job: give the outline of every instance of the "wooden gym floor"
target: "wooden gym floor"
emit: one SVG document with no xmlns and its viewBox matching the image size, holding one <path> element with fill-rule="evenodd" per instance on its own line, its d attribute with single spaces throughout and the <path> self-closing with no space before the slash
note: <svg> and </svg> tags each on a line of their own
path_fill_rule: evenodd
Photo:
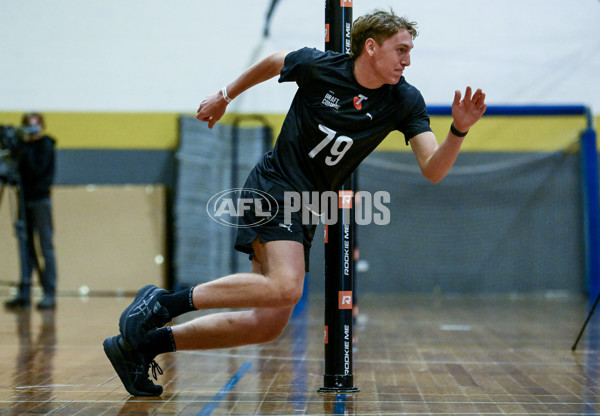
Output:
<svg viewBox="0 0 600 416">
<path fill-rule="evenodd" d="M 219 351 L 179 352 L 157 358 L 165 373 L 158 378 L 166 392 L 159 398 L 132 397 L 126 393 L 103 352 L 102 340 L 118 332 L 117 319 L 132 299 L 128 297 L 60 297 L 56 312 L 36 311 L 14 313 L 1 310 L 0 343 L 0 415 L 371 415 L 543 415 L 594 415 L 600 413 L 600 316 L 594 315 L 576 352 L 570 349 L 590 307 L 582 298 L 444 297 L 439 296 L 365 295 L 360 298 L 361 315 L 355 330 L 354 377 L 360 394 L 321 394 L 317 392 L 323 381 L 323 301 L 314 297 L 296 315 L 281 338 L 270 344 Z"/>
</svg>

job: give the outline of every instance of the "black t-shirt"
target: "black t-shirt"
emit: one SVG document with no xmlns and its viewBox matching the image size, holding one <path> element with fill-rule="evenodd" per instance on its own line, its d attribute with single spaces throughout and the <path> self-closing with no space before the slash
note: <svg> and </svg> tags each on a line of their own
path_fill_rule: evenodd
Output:
<svg viewBox="0 0 600 416">
<path fill-rule="evenodd" d="M 352 173 L 362 160 L 372 152 L 391 131 L 398 130 L 404 134 L 406 142 L 417 134 L 431 130 L 426 105 L 419 91 L 405 81 L 403 76 L 396 85 L 385 85 L 377 89 L 368 89 L 361 86 L 356 80 L 353 73 L 354 60 L 347 55 L 333 52 L 324 52 L 309 48 L 304 48 L 287 55 L 278 82 L 295 81 L 299 87 L 294 98 L 273 151 L 267 154 L 257 167 L 260 173 L 276 182 L 288 185 L 298 191 L 318 191 L 337 190 Z"/>
<path fill-rule="evenodd" d="M 25 200 L 32 201 L 50 197 L 50 189 L 53 183 L 55 167 L 55 140 L 49 136 L 45 135 L 36 140 L 25 142 L 22 149 L 22 153 L 19 160 L 19 169 L 21 176 Z"/>
</svg>

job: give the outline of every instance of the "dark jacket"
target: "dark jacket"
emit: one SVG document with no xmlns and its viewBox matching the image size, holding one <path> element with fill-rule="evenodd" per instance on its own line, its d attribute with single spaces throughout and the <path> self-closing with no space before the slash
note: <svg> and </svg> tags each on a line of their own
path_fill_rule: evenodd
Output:
<svg viewBox="0 0 600 416">
<path fill-rule="evenodd" d="M 19 169 L 21 176 L 24 196 L 26 201 L 34 201 L 50 197 L 50 189 L 53 183 L 55 168 L 55 140 L 49 136 L 45 135 L 38 139 L 23 143 L 22 152 L 19 159 Z"/>
</svg>

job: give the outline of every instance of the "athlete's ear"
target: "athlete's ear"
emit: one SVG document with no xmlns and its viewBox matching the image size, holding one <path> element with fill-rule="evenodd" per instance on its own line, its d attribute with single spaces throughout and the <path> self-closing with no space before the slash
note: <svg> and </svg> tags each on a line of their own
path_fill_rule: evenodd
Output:
<svg viewBox="0 0 600 416">
<path fill-rule="evenodd" d="M 375 49 L 376 44 L 377 46 L 377 42 L 372 38 L 368 38 L 365 42 L 363 50 L 365 54 L 366 52 L 369 56 L 373 56 Z"/>
</svg>

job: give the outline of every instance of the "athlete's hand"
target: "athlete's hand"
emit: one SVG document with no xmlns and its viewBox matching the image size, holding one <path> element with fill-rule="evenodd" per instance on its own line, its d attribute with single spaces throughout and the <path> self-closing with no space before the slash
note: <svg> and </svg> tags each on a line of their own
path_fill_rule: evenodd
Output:
<svg viewBox="0 0 600 416">
<path fill-rule="evenodd" d="M 461 92 L 456 89 L 452 109 L 452 114 L 454 121 L 454 127 L 461 132 L 467 132 L 482 116 L 485 112 L 487 107 L 485 103 L 485 93 L 483 93 L 481 89 L 477 89 L 473 95 L 470 85 L 465 90 L 465 96 L 461 101 Z"/>
<path fill-rule="evenodd" d="M 219 90 L 217 93 L 210 95 L 203 100 L 198 109 L 196 118 L 201 121 L 208 122 L 208 126 L 211 130 L 217 122 L 221 119 L 225 112 L 228 103 L 224 99 L 222 94 Z"/>
</svg>

